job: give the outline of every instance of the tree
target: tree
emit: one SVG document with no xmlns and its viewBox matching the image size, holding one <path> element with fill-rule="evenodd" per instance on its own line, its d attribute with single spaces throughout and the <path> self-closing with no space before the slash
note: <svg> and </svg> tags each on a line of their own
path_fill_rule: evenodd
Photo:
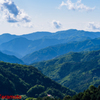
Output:
<svg viewBox="0 0 100 100">
<path fill-rule="evenodd" d="M 27 96 L 32 97 L 38 97 L 38 95 L 42 93 L 45 89 L 45 87 L 41 85 L 36 85 L 32 87 L 27 91 Z"/>
<path fill-rule="evenodd" d="M 83 97 L 82 95 L 82 100 L 90 100 L 91 98 L 90 99 L 90 94 L 88 92 L 84 92 Z"/>
<path fill-rule="evenodd" d="M 91 85 L 90 84 L 89 90 L 90 88 L 90 92 L 95 92 L 96 88 L 95 86 Z"/>
<path fill-rule="evenodd" d="M 63 100 L 68 100 L 72 97 L 69 95 L 68 95 L 64 97 Z"/>
</svg>

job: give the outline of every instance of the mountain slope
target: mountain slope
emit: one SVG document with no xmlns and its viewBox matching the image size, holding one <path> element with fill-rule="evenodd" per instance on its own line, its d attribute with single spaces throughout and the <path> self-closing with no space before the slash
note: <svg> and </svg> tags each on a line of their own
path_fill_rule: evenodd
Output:
<svg viewBox="0 0 100 100">
<path fill-rule="evenodd" d="M 7 94 L 11 95 L 20 94 L 18 95 L 24 94 L 31 97 L 40 97 L 38 96 L 42 97 L 47 95 L 47 93 L 51 93 L 54 97 L 64 98 L 63 97 L 68 94 L 70 95 L 74 95 L 75 93 L 75 92 L 70 90 L 67 88 L 62 86 L 54 81 L 53 81 L 49 78 L 43 75 L 42 73 L 32 66 L 21 65 L 17 64 L 12 64 L 8 63 L 0 62 L 0 93 L 3 95 L 9 95 Z M 35 90 L 35 92 L 31 92 L 34 90 Z"/>
<path fill-rule="evenodd" d="M 5 43 L 3 42 L 7 42 L 11 40 L 19 37 L 20 36 L 14 35 L 12 35 L 8 33 L 7 33 L 0 35 L 0 44 Z"/>
<path fill-rule="evenodd" d="M 86 40 L 81 42 L 77 42 L 67 43 L 57 45 L 48 47 L 32 53 L 27 55 L 21 59 L 23 60 L 23 61 L 30 64 L 36 62 L 46 60 L 52 59 L 63 54 L 73 51 L 75 52 L 84 51 L 95 50 L 99 50 L 100 48 L 100 39 L 96 38 L 98 39 Z"/>
<path fill-rule="evenodd" d="M 42 62 L 35 63 L 32 65 L 39 69 L 39 70 L 43 72 L 42 73 L 46 75 L 52 79 L 67 87 L 68 87 L 76 91 L 77 92 L 81 92 L 85 90 L 92 84 L 96 86 L 98 86 L 100 83 L 100 73 L 99 75 L 100 67 L 100 50 L 98 51 L 85 52 L 79 53 L 70 53 L 65 55 L 61 57 L 46 61 Z M 73 84 L 74 82 L 74 86 Z"/>
<path fill-rule="evenodd" d="M 4 43 L 0 45 L 1 50 L 5 50 L 17 53 L 23 56 L 23 54 L 26 54 L 27 49 L 26 48 L 33 42 L 31 40 L 27 40 L 26 38 L 19 37 L 21 38 L 16 38 L 8 42 Z"/>
<path fill-rule="evenodd" d="M 15 56 L 11 56 L 3 53 L 1 51 L 0 53 L 0 61 L 8 62 L 13 63 L 25 64 L 24 63 L 24 62 L 16 57 Z"/>
<path fill-rule="evenodd" d="M 32 41 L 22 37 L 18 38 L 16 38 L 8 42 L 4 43 L 3 42 L 0 46 L 1 51 L 4 51 L 15 52 L 11 54 L 17 55 L 16 54 L 16 53 L 22 56 L 26 56 L 25 55 L 33 52 L 38 50 L 49 46 L 58 44 L 66 42 L 66 40 L 62 40 L 52 39 L 41 39 Z"/>
<path fill-rule="evenodd" d="M 1 52 L 8 55 L 13 55 L 20 59 L 21 58 L 23 57 L 19 54 L 14 52 L 13 52 L 6 50 L 5 50 L 1 51 Z"/>
</svg>

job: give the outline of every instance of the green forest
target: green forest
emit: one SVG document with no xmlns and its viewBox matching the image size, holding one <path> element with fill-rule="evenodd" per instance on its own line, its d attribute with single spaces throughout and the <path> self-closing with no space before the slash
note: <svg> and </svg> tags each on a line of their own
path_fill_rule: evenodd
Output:
<svg viewBox="0 0 100 100">
<path fill-rule="evenodd" d="M 67 95 L 71 95 L 72 96 L 76 94 L 76 92 L 72 90 L 70 90 L 70 89 L 63 86 L 62 86 L 49 78 L 42 74 L 39 70 L 32 66 L 23 65 L 19 64 L 14 64 L 2 62 L 0 62 L 0 94 L 5 95 L 24 95 L 28 97 L 34 97 L 34 98 L 47 96 L 47 94 L 51 94 L 52 95 L 56 98 L 62 98 Z"/>
<path fill-rule="evenodd" d="M 35 63 L 32 65 L 39 69 L 42 73 L 54 80 L 62 85 L 67 87 L 79 93 L 79 92 L 83 92 L 85 90 L 91 85 L 93 85 L 97 87 L 100 85 L 100 73 L 99 75 L 100 71 L 100 50 L 96 51 L 82 52 L 79 53 L 75 52 L 71 52 L 67 54 L 66 54 L 54 59 L 46 61 Z M 73 84 L 74 82 L 74 86 Z"/>
<path fill-rule="evenodd" d="M 86 90 L 83 91 L 85 92 L 81 92 L 77 94 L 72 97 L 70 95 L 66 95 L 63 99 L 64 100 L 100 100 L 100 86 L 97 87 L 99 88 L 97 88 L 92 85 Z M 48 97 L 45 97 L 41 98 L 37 98 L 37 100 L 62 100 L 59 98 L 60 99 Z M 29 100 L 29 99 L 28 98 L 28 100 Z"/>
<path fill-rule="evenodd" d="M 42 74 L 39 70 L 34 67 L 30 65 L 29 66 L 25 65 L 18 64 L 8 63 L 1 61 L 0 64 L 0 84 L 1 82 L 0 89 L 0 94 L 5 95 L 20 95 L 22 97 L 21 100 L 100 100 L 100 87 L 97 83 L 98 87 L 96 87 L 92 85 L 90 85 L 87 89 L 82 92 L 75 92 L 75 91 L 60 85 L 46 76 Z M 95 70 L 91 70 L 93 71 L 97 71 L 96 68 Z M 95 77 L 94 82 L 96 79 Z M 67 57 L 69 55 L 68 53 Z M 75 84 L 73 82 L 71 83 Z M 50 96 L 47 95 L 50 94 Z M 59 59 L 61 58 L 56 58 Z M 76 85 L 72 85 L 74 86 Z M 72 53 L 71 54 L 72 56 Z M 99 81 L 98 82 L 99 84 Z"/>
</svg>

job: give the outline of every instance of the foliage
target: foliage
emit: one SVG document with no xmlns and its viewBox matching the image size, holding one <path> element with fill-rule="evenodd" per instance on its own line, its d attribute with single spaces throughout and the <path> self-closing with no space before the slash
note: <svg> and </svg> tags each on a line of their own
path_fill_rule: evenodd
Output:
<svg viewBox="0 0 100 100">
<path fill-rule="evenodd" d="M 38 95 L 45 91 L 45 87 L 41 85 L 36 85 L 32 87 L 27 91 L 27 95 L 30 97 L 36 97 L 36 95 L 40 96 Z"/>
<path fill-rule="evenodd" d="M 90 88 L 86 90 L 82 93 L 78 93 L 78 94 L 74 96 L 67 100 L 100 100 L 100 89 L 99 88 L 100 86 L 97 88 L 93 86 L 90 86 Z"/>
<path fill-rule="evenodd" d="M 69 95 L 68 95 L 64 97 L 63 100 L 68 100 L 72 97 Z"/>
<path fill-rule="evenodd" d="M 26 100 L 37 100 L 32 97 L 30 97 L 25 99 Z"/>
<path fill-rule="evenodd" d="M 75 92 L 63 86 L 62 86 L 49 78 L 42 74 L 39 70 L 32 66 L 23 65 L 19 64 L 14 64 L 2 62 L 0 62 L 0 94 L 5 95 L 14 95 L 18 94 L 20 95 L 24 94 L 25 95 L 29 97 L 41 97 L 46 96 L 50 88 L 52 91 L 52 93 L 54 97 L 62 97 L 62 99 L 65 95 L 69 94 L 67 95 L 72 95 L 76 94 Z M 56 93 L 60 93 L 60 95 L 58 94 Z M 23 97 L 26 98 L 25 96 Z"/>
<path fill-rule="evenodd" d="M 96 87 L 92 85 L 86 90 L 83 91 L 85 92 L 81 92 L 71 97 L 70 95 L 67 95 L 61 100 L 100 100 L 100 84 L 97 89 Z M 60 100 L 62 99 L 56 98 L 52 98 L 48 96 L 46 96 L 41 98 L 39 97 L 38 96 L 37 100 Z"/>
<path fill-rule="evenodd" d="M 73 52 L 63 55 L 62 56 L 51 60 L 35 63 L 32 65 L 39 69 L 42 73 L 54 80 L 63 85 L 70 88 L 71 89 L 76 91 L 77 92 L 81 92 L 85 90 L 91 85 L 93 85 L 97 87 L 100 83 L 100 50 L 97 51 L 85 52 L 76 53 L 78 52 Z M 74 82 L 74 86 L 73 84 Z"/>
</svg>

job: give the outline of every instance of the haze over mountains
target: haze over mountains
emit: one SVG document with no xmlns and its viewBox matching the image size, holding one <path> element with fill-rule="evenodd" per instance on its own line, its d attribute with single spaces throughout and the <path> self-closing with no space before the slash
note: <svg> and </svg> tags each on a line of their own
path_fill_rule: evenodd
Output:
<svg viewBox="0 0 100 100">
<path fill-rule="evenodd" d="M 16 63 L 23 64 L 25 63 L 20 59 L 19 59 L 16 57 L 12 55 L 13 56 L 5 54 L 1 52 L 0 53 L 0 61 L 8 62 L 12 63 Z"/>
<path fill-rule="evenodd" d="M 88 32 L 79 30 L 71 29 L 69 30 L 63 31 L 59 31 L 55 33 L 45 32 L 37 32 L 29 34 L 17 36 L 18 35 L 12 35 L 7 33 L 5 34 L 0 35 L 0 48 L 1 52 L 2 52 L 9 55 L 13 55 L 21 59 L 22 57 L 22 60 L 29 64 L 30 63 L 36 62 L 39 61 L 51 59 L 62 54 L 72 51 L 80 51 L 88 49 L 94 50 L 94 47 L 91 46 L 95 46 L 95 44 L 93 45 L 90 43 L 89 42 L 93 41 L 90 39 L 94 39 L 100 37 L 100 32 Z M 95 48 L 96 50 L 99 49 L 99 42 L 98 44 L 96 42 L 96 46 Z M 72 41 L 84 41 L 84 42 L 83 43 L 75 42 L 75 43 Z M 89 46 L 88 46 L 84 43 L 86 39 Z M 53 46 L 56 45 L 55 47 L 50 47 L 48 46 Z M 84 48 L 82 47 L 81 46 L 84 44 Z M 62 44 L 64 43 L 69 43 L 67 44 Z M 59 45 L 57 47 L 57 44 L 61 44 Z M 96 41 L 100 42 L 98 41 L 100 40 L 96 40 Z M 62 53 L 62 49 L 63 47 L 63 51 Z M 57 48 L 54 50 L 52 49 Z M 72 46 L 75 45 L 74 47 Z M 26 60 L 29 59 L 28 61 Z M 66 47 L 67 45 L 67 49 Z M 72 42 L 74 43 L 71 43 Z M 79 46 L 80 45 L 80 48 Z M 86 45 L 86 48 L 85 46 Z M 89 48 L 90 47 L 92 48 Z"/>
<path fill-rule="evenodd" d="M 18 37 L 19 36 L 8 34 L 10 33 L 5 33 L 1 35 L 0 36 L 0 44 L 7 42 Z"/>
<path fill-rule="evenodd" d="M 72 96 L 77 93 L 71 90 L 75 90 L 77 92 L 81 92 L 87 89 L 91 84 L 97 87 L 98 86 L 100 85 L 100 73 L 99 75 L 100 67 L 100 32 L 88 32 L 72 29 L 74 30 L 60 31 L 55 33 L 45 32 L 38 32 L 30 34 L 22 35 L 18 36 L 16 35 L 6 34 L 0 35 L 0 61 L 4 61 L 5 62 L 0 62 L 0 75 L 1 89 L 0 93 L 3 93 L 4 95 L 9 94 L 9 95 L 13 94 L 23 94 L 26 96 L 31 97 L 33 96 L 37 98 L 37 97 L 41 97 L 45 96 L 49 93 L 53 95 L 54 97 L 58 97 L 62 98 L 66 95 L 70 95 Z M 30 64 L 33 66 L 27 66 L 23 64 Z M 94 50 L 99 50 L 97 51 L 92 51 Z M 9 63 L 4 63 L 6 62 L 11 62 Z M 17 63 L 18 64 L 13 64 L 13 63 Z M 46 76 L 42 75 L 45 74 Z"/>
<path fill-rule="evenodd" d="M 23 57 L 24 56 L 27 54 L 31 53 L 38 50 L 46 47 L 52 45 L 60 44 L 60 43 L 64 42 L 64 40 L 50 39 L 44 39 L 34 40 L 34 41 L 26 39 L 27 38 L 19 37 L 21 38 L 16 38 L 8 42 L 4 43 L 3 43 L 0 45 L 1 51 L 8 50 L 6 51 L 14 52 L 18 54 Z"/>
<path fill-rule="evenodd" d="M 56 57 L 64 54 L 70 52 L 77 52 L 84 51 L 99 50 L 100 48 L 100 39 L 98 38 L 96 39 L 91 39 L 79 42 L 74 42 L 68 43 L 60 44 L 53 46 L 48 47 L 32 53 L 27 55 L 21 59 L 23 60 L 23 61 L 29 64 L 36 62 L 39 62 L 40 61 L 52 59 Z"/>
</svg>

